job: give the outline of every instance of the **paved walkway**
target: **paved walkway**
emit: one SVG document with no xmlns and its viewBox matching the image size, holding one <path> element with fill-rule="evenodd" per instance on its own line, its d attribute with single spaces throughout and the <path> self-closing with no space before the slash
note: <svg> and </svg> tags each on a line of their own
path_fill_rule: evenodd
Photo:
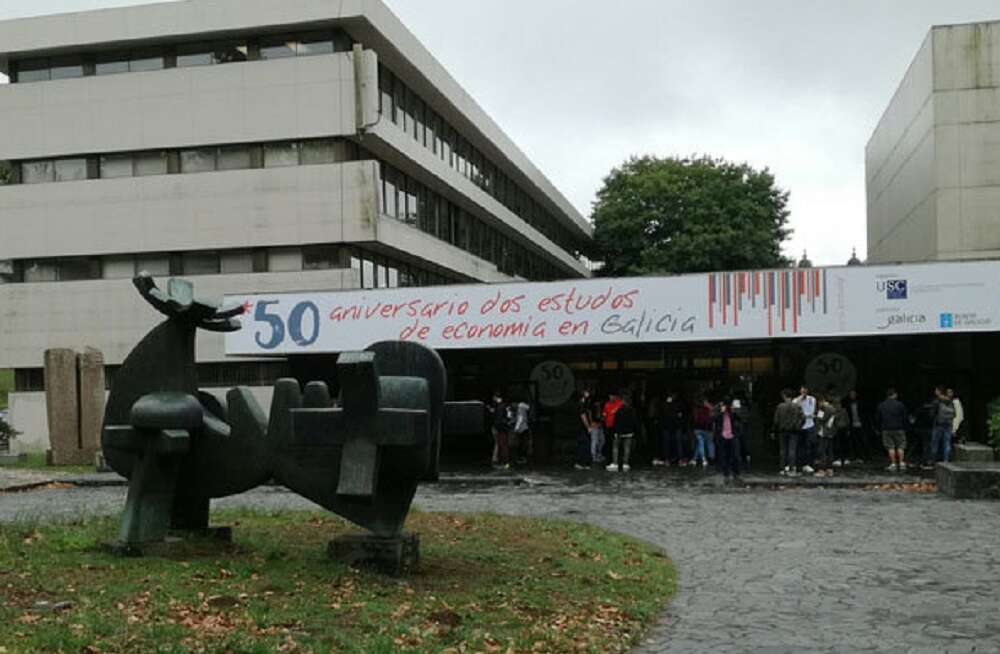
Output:
<svg viewBox="0 0 1000 654">
<path fill-rule="evenodd" d="M 937 495 L 834 489 L 756 490 L 736 489 L 704 479 L 699 487 L 663 483 L 662 477 L 649 474 L 630 476 L 591 476 L 545 477 L 540 484 L 489 486 L 476 483 L 424 487 L 417 496 L 418 507 L 433 511 L 486 511 L 587 521 L 648 540 L 668 550 L 678 568 L 680 588 L 662 623 L 652 632 L 638 654 L 755 652 L 766 654 L 875 652 L 909 654 L 962 654 L 1000 652 L 1000 636 L 996 621 L 1000 608 L 1000 503 L 953 502 Z M 0 521 L 22 518 L 77 517 L 83 513 L 120 512 L 124 496 L 123 488 L 89 488 L 13 494 L 0 497 Z M 301 508 L 313 505 L 280 488 L 265 488 L 217 503 L 221 506 L 253 506 L 263 508 Z"/>
</svg>

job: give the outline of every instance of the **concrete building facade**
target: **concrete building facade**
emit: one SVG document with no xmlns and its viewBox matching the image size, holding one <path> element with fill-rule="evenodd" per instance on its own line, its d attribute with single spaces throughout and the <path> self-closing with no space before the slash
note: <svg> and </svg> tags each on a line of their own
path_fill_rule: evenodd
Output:
<svg viewBox="0 0 1000 654">
<path fill-rule="evenodd" d="M 42 358 L 45 349 L 94 347 L 103 352 L 110 376 L 158 316 L 138 298 L 129 280 L 139 271 L 190 278 L 201 296 L 273 291 L 365 288 L 586 277 L 590 273 L 580 255 L 592 237 L 591 226 L 379 0 L 190 0 L 0 22 L 0 69 L 12 82 L 0 87 L 0 368 L 15 368 L 17 391 L 11 397 L 12 422 L 30 439 L 45 436 Z M 285 371 L 281 361 L 225 361 L 221 336 L 203 333 L 198 340 L 199 372 L 206 387 L 240 385 L 266 387 Z"/>
<path fill-rule="evenodd" d="M 878 263 L 989 258 L 1000 257 L 1000 21 L 933 27 L 924 41 L 871 138 L 866 151 L 868 230 L 868 263 Z"/>
</svg>

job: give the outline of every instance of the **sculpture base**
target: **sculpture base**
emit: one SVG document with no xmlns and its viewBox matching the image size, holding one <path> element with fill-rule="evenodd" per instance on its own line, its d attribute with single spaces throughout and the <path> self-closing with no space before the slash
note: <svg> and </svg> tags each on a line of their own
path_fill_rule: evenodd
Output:
<svg viewBox="0 0 1000 654">
<path fill-rule="evenodd" d="M 382 537 L 371 534 L 355 534 L 343 536 L 331 541 L 328 547 L 328 554 L 331 559 L 352 566 L 370 567 L 383 573 L 396 576 L 409 572 L 415 572 L 419 566 L 420 556 L 419 535 L 410 533 L 405 533 L 394 537 Z"/>
<path fill-rule="evenodd" d="M 233 542 L 232 527 L 210 527 L 210 528 L 191 530 L 172 530 L 170 535 L 162 541 L 143 543 L 127 543 L 120 541 L 102 542 L 101 549 L 111 555 L 123 558 L 136 558 L 148 556 L 168 555 L 189 545 L 192 540 L 228 545 Z"/>
</svg>

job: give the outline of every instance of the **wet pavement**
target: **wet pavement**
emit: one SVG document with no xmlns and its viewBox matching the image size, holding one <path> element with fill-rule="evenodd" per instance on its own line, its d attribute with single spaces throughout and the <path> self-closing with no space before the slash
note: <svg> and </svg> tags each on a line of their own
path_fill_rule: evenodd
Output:
<svg viewBox="0 0 1000 654">
<path fill-rule="evenodd" d="M 769 483 L 753 488 L 726 484 L 713 474 L 647 471 L 629 475 L 530 473 L 514 476 L 519 483 L 486 484 L 483 475 L 453 478 L 450 483 L 422 487 L 416 500 L 419 508 L 430 511 L 479 511 L 585 521 L 653 542 L 668 552 L 678 568 L 679 589 L 662 622 L 650 633 L 638 654 L 759 652 L 764 654 L 875 652 L 922 654 L 1000 652 L 1000 591 L 1000 503 L 956 502 L 932 493 L 866 491 L 829 485 L 781 490 L 774 477 L 762 476 Z M 122 510 L 124 487 L 34 491 L 0 496 L 0 521 L 71 519 L 87 513 L 112 514 Z M 264 509 L 315 508 L 310 503 L 276 486 L 216 502 L 217 507 L 248 506 Z M 873 487 L 895 478 L 866 472 L 839 475 Z"/>
</svg>

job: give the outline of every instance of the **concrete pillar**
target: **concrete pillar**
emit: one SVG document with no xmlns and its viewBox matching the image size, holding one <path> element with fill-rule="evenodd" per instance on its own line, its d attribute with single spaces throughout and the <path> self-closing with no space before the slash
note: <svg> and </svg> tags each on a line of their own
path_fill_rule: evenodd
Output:
<svg viewBox="0 0 1000 654">
<path fill-rule="evenodd" d="M 78 356 L 78 367 L 80 414 L 80 433 L 79 446 L 82 458 L 86 458 L 85 463 L 94 463 L 96 454 L 101 448 L 101 433 L 105 404 L 105 372 L 103 354 L 98 350 L 87 347 L 84 352 Z"/>
<path fill-rule="evenodd" d="M 80 429 L 79 396 L 76 352 L 66 349 L 51 349 L 44 352 L 45 389 L 50 449 L 48 453 L 48 461 L 50 465 L 75 465 L 80 447 L 79 439 Z"/>
</svg>

